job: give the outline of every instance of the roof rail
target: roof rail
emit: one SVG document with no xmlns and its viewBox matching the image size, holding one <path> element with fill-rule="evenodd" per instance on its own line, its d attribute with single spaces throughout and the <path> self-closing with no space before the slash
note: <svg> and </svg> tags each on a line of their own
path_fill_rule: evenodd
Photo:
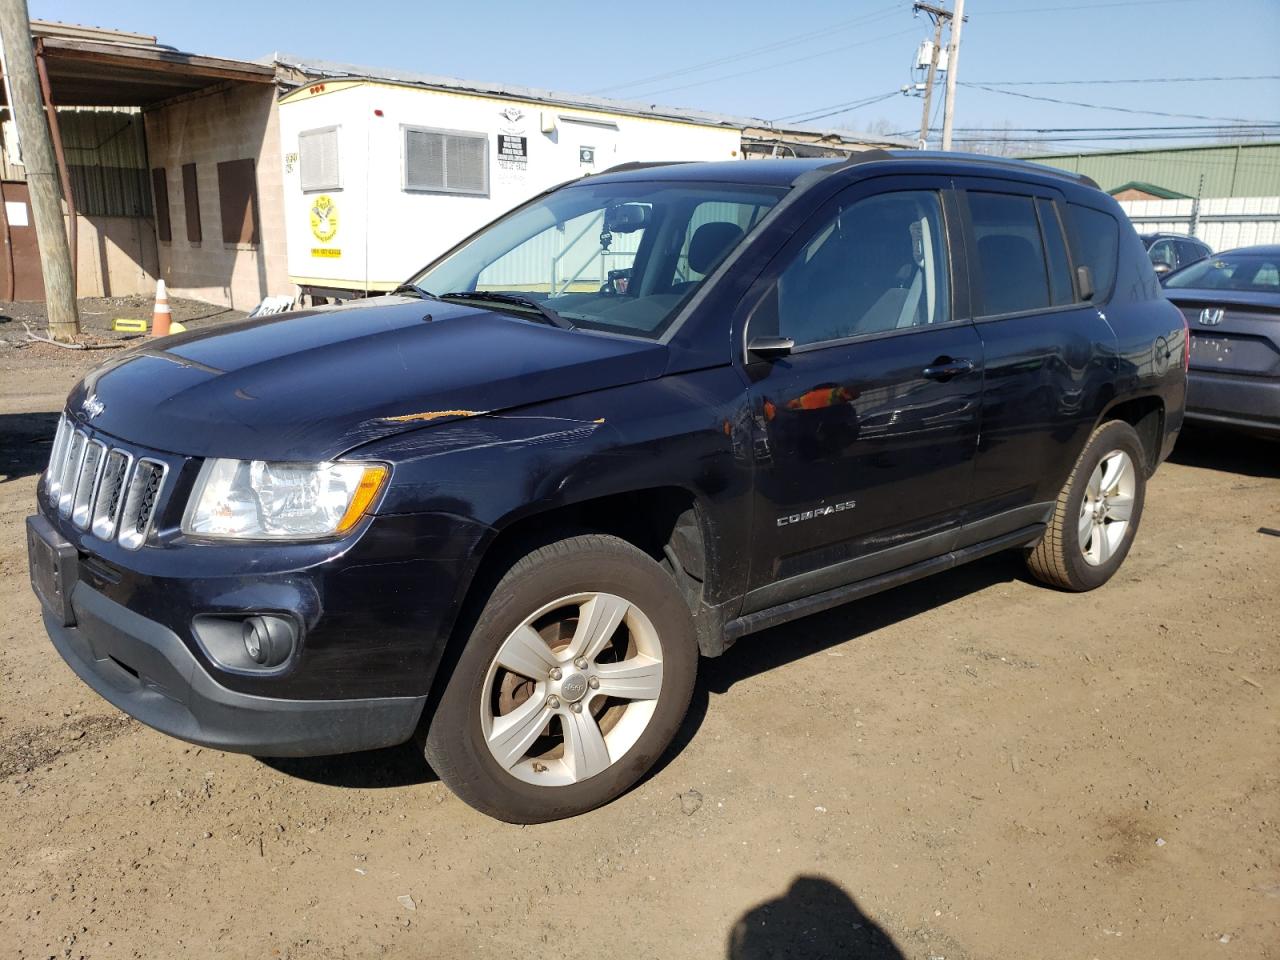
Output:
<svg viewBox="0 0 1280 960">
<path fill-rule="evenodd" d="M 898 157 L 909 156 L 921 156 L 939 160 L 987 165 L 1023 172 L 1032 171 L 1052 176 L 1057 176 L 1099 189 L 1097 182 L 1086 175 L 1024 159 L 991 156 L 971 153 L 944 151 L 897 151 L 894 155 Z"/>
<path fill-rule="evenodd" d="M 687 163 L 692 161 L 676 160 L 668 161 L 631 161 L 616 165 L 599 172 L 599 175 L 626 172 L 651 168 Z"/>
</svg>

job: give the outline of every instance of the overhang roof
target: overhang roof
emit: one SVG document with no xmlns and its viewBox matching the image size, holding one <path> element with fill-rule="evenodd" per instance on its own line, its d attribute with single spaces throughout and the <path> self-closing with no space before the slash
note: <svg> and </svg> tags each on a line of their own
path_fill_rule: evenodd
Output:
<svg viewBox="0 0 1280 960">
<path fill-rule="evenodd" d="M 275 66 L 220 58 L 194 55 L 155 45 L 90 41 L 55 37 L 42 37 L 39 41 L 43 51 L 54 104 L 69 106 L 122 106 L 145 107 L 226 81 L 250 82 L 271 84 L 275 82 Z M 4 95 L 0 89 L 0 102 L 5 102 Z"/>
</svg>

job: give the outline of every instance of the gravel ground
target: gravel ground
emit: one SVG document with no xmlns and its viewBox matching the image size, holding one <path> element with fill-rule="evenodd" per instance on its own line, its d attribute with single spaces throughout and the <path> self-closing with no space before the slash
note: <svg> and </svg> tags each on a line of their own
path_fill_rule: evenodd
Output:
<svg viewBox="0 0 1280 960">
<path fill-rule="evenodd" d="M 0 887 L 0 950 L 12 957 L 427 957 L 768 958 L 1216 958 L 1280 957 L 1280 591 L 1280 447 L 1247 439 L 1189 435 L 1152 482 L 1136 548 L 1110 585 L 1087 596 L 1064 595 L 1029 582 L 1016 556 L 999 556 L 744 640 L 720 660 L 705 662 L 692 712 L 678 743 L 651 778 L 609 807 L 572 821 L 522 829 L 485 819 L 453 798 L 410 747 L 315 761 L 268 762 L 187 746 L 124 718 L 77 680 L 48 644 L 27 581 L 22 529 L 62 397 L 95 357 L 11 347 L 0 352 Z"/>
</svg>

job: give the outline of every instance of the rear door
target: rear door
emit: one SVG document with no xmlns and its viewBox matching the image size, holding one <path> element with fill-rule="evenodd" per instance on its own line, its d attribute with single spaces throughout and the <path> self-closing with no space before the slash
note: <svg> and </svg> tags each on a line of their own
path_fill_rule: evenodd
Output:
<svg viewBox="0 0 1280 960">
<path fill-rule="evenodd" d="M 1064 229 L 1062 197 L 1051 187 L 997 179 L 957 178 L 970 266 L 970 284 L 976 328 L 983 343 L 985 370 L 980 439 L 975 466 L 973 520 L 959 539 L 962 547 L 1045 520 L 1092 426 L 1114 374 L 1116 340 L 1098 304 L 1104 302 L 1111 291 L 1098 290 L 1092 303 L 1081 301 Z"/>
<path fill-rule="evenodd" d="M 982 384 L 982 352 L 979 337 L 953 295 L 956 286 L 947 233 L 955 218 L 943 178 L 894 176 L 853 185 L 816 213 L 777 258 L 748 298 L 759 297 L 747 326 L 747 337 L 780 336 L 796 341 L 791 355 L 747 363 L 754 432 L 756 491 L 751 582 L 744 613 L 896 569 L 949 551 L 970 493 Z"/>
</svg>

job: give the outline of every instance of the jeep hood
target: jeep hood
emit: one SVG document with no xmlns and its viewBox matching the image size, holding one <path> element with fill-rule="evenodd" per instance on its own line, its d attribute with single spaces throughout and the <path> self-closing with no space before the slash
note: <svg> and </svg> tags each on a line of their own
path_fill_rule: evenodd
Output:
<svg viewBox="0 0 1280 960">
<path fill-rule="evenodd" d="M 660 344 L 582 331 L 568 331 L 465 305 L 396 297 L 365 303 L 272 316 L 161 339 L 110 360 L 85 377 L 68 398 L 71 414 L 85 420 L 84 401 L 93 394 L 102 406 L 91 426 L 126 441 L 177 454 L 280 460 L 329 460 L 363 443 L 446 420 L 504 410 L 657 377 L 666 367 L 667 348 Z"/>
</svg>

